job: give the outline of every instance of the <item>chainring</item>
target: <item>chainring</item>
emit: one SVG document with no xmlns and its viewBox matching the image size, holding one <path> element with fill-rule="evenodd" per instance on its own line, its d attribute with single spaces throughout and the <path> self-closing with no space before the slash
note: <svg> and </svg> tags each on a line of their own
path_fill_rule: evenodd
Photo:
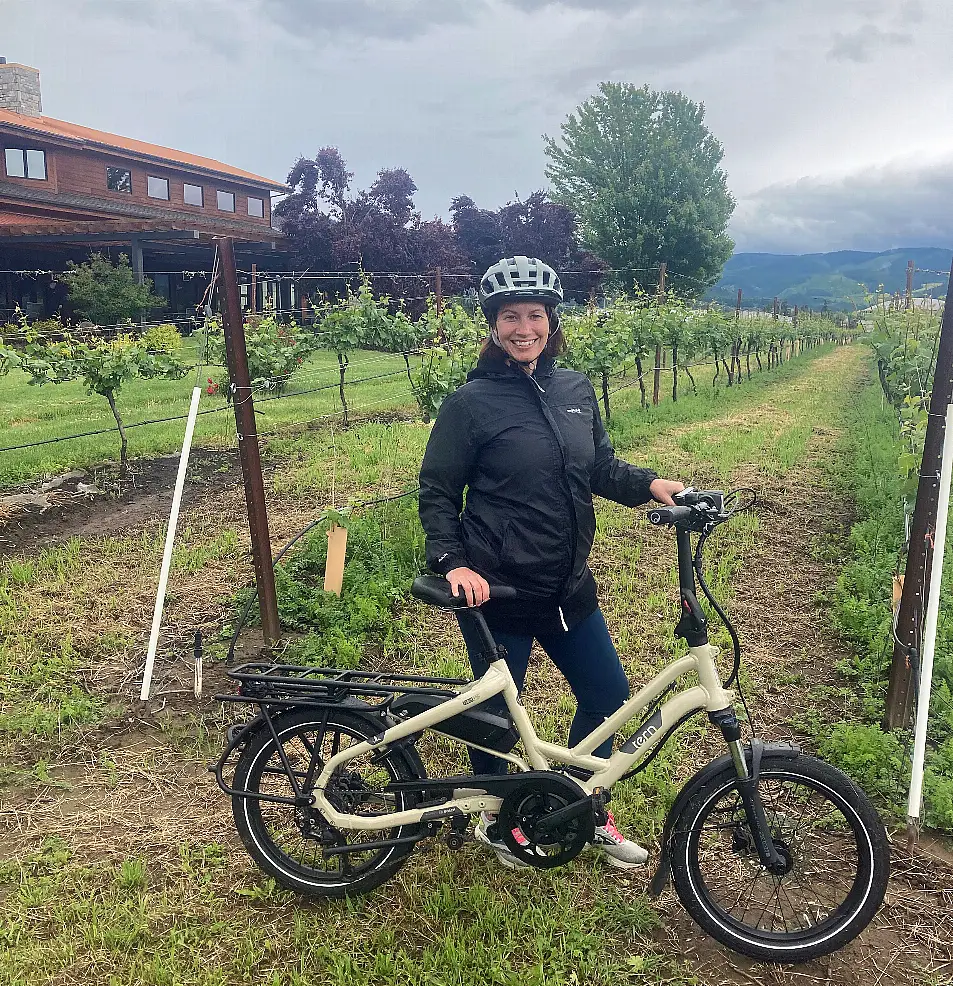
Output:
<svg viewBox="0 0 953 986">
<path fill-rule="evenodd" d="M 552 773 L 516 786 L 505 796 L 500 807 L 497 820 L 498 831 L 508 850 L 520 861 L 539 868 L 552 868 L 568 862 L 575 858 L 594 836 L 594 822 L 591 808 L 564 821 L 552 830 L 537 830 L 538 823 L 549 814 L 589 797 L 578 785 L 563 775 Z"/>
</svg>

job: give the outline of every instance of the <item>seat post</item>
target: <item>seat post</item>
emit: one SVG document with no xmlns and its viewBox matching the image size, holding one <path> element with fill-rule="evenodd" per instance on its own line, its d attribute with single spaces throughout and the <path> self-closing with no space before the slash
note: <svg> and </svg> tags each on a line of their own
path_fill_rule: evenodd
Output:
<svg viewBox="0 0 953 986">
<path fill-rule="evenodd" d="M 466 608 L 457 610 L 458 619 L 470 619 L 475 626 L 479 634 L 481 642 L 481 655 L 489 664 L 497 660 L 505 658 L 505 651 L 498 646 L 482 614 L 478 608 Z"/>
</svg>

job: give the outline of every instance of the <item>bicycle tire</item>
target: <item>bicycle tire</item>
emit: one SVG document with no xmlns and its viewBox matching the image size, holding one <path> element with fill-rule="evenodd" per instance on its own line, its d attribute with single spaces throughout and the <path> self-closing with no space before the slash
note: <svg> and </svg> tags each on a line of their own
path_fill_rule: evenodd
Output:
<svg viewBox="0 0 953 986">
<path fill-rule="evenodd" d="M 862 932 L 872 919 L 885 895 L 889 874 L 889 845 L 884 824 L 864 793 L 844 773 L 811 756 L 782 757 L 766 754 L 760 763 L 759 788 L 775 844 L 788 863 L 788 872 L 776 877 L 763 867 L 752 842 L 738 789 L 738 776 L 731 765 L 701 784 L 674 821 L 672 840 L 672 874 L 677 895 L 692 918 L 712 937 L 737 952 L 759 960 L 788 963 L 803 962 L 838 950 Z"/>
<path fill-rule="evenodd" d="M 323 822 L 315 809 L 299 809 L 292 805 L 266 801 L 252 796 L 260 793 L 291 796 L 294 792 L 270 730 L 265 727 L 252 738 L 236 766 L 233 782 L 234 789 L 249 792 L 250 796 L 232 795 L 232 809 L 237 832 L 255 863 L 282 886 L 301 894 L 340 898 L 368 893 L 393 876 L 415 847 L 412 842 L 359 854 L 324 857 L 322 844 L 303 827 Z M 307 794 L 325 761 L 345 745 L 361 742 L 381 732 L 380 720 L 345 708 L 299 709 L 275 717 L 273 723 L 287 759 Z M 408 780 L 427 775 L 414 750 L 403 747 L 356 758 L 335 774 L 325 794 L 340 800 L 339 810 L 382 813 L 412 808 L 420 797 L 408 791 L 383 796 L 379 791 L 389 780 Z M 420 826 L 415 824 L 383 830 L 341 832 L 349 844 L 418 834 Z M 318 770 L 310 764 L 321 760 Z"/>
</svg>

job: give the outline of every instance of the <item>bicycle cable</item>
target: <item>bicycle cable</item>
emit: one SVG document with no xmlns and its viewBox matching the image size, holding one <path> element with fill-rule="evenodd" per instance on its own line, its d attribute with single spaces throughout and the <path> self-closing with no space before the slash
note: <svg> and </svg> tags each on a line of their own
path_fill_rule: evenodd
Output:
<svg viewBox="0 0 953 986">
<path fill-rule="evenodd" d="M 739 679 L 741 659 L 741 647 L 739 637 L 733 624 L 712 593 L 704 577 L 702 559 L 703 547 L 714 527 L 701 533 L 694 553 L 693 568 L 704 595 L 719 617 L 727 630 L 732 641 L 733 651 L 733 663 L 731 672 L 727 679 L 721 683 L 724 688 L 735 686 L 748 720 L 752 735 L 756 737 L 757 731 Z M 744 490 L 753 494 L 751 500 L 742 507 L 738 507 L 730 512 L 729 517 L 741 510 L 750 508 L 756 501 L 757 495 L 754 490 Z M 733 491 L 726 498 L 726 502 L 737 497 L 742 489 Z"/>
</svg>

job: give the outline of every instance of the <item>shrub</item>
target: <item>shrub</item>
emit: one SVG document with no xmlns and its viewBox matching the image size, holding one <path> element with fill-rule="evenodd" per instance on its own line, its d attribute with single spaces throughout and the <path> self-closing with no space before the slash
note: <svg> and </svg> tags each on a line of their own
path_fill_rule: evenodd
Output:
<svg viewBox="0 0 953 986">
<path fill-rule="evenodd" d="M 426 315 L 418 323 L 421 338 L 433 349 L 424 357 L 418 370 L 412 374 L 412 389 L 425 420 L 430 420 L 437 412 L 444 399 L 465 382 L 467 373 L 476 365 L 481 342 L 488 334 L 488 327 L 481 311 L 470 316 L 461 304 L 453 303 L 448 305 L 439 317 L 431 302 Z"/>
<path fill-rule="evenodd" d="M 143 335 L 141 341 L 145 349 L 149 351 L 171 355 L 180 351 L 183 345 L 182 336 L 176 327 L 171 324 L 162 324 L 149 328 Z"/>
<path fill-rule="evenodd" d="M 245 337 L 250 381 L 253 388 L 283 393 L 289 386 L 291 377 L 315 348 L 314 338 L 310 332 L 292 323 L 282 323 L 272 316 L 248 318 L 245 323 Z M 210 358 L 215 363 L 226 364 L 226 352 L 222 323 L 216 319 L 207 324 Z M 232 393 L 230 376 L 227 367 L 219 377 L 220 391 L 230 402 Z"/>
<path fill-rule="evenodd" d="M 152 310 L 165 307 L 165 301 L 152 292 L 152 282 L 147 279 L 141 286 L 136 281 L 127 256 L 121 255 L 118 263 L 114 265 L 102 253 L 93 253 L 88 262 L 81 264 L 69 262 L 69 271 L 59 279 L 69 286 L 70 301 L 77 314 L 84 316 L 101 325 L 116 324 L 140 317 Z"/>
</svg>

